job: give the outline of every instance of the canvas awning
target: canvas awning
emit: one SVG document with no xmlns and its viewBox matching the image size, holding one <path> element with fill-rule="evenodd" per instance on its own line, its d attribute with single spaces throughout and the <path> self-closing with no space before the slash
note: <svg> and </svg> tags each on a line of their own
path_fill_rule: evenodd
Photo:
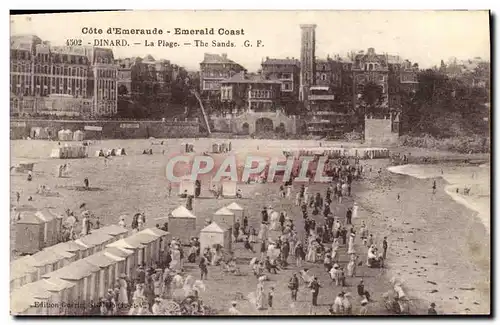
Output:
<svg viewBox="0 0 500 325">
<path fill-rule="evenodd" d="M 116 263 L 116 260 L 108 256 L 103 252 L 99 252 L 99 253 L 94 254 L 84 259 L 83 260 L 89 263 L 98 267 L 104 268 L 114 264 Z"/>
<path fill-rule="evenodd" d="M 122 249 L 131 249 L 133 250 L 143 248 L 145 246 L 140 243 L 127 241 L 125 239 L 121 239 L 119 240 L 114 242 L 107 245 L 106 247 L 114 247 Z"/>
<path fill-rule="evenodd" d="M 19 219 L 17 222 L 17 223 L 22 224 L 41 224 L 45 222 L 42 220 L 37 216 L 35 211 L 22 211 L 20 212 L 19 213 Z"/>
<path fill-rule="evenodd" d="M 73 241 L 69 241 L 67 242 L 63 242 L 47 248 L 45 249 L 49 249 L 54 250 L 58 253 L 66 252 L 71 253 L 75 253 L 80 251 L 85 250 L 85 247 Z"/>
<path fill-rule="evenodd" d="M 108 247 L 103 251 L 105 255 L 120 261 L 123 260 L 129 256 L 133 254 L 133 251 L 125 249 L 121 249 L 116 247 Z"/>
<path fill-rule="evenodd" d="M 214 222 L 213 222 L 201 230 L 201 233 L 207 233 L 205 232 L 214 233 L 224 233 L 224 230 L 218 225 Z"/>
<path fill-rule="evenodd" d="M 129 231 L 125 228 L 118 225 L 110 225 L 94 230 L 93 231 L 94 235 L 96 233 L 100 233 L 112 236 L 120 235 L 128 232 Z"/>
<path fill-rule="evenodd" d="M 162 237 L 168 235 L 169 233 L 160 229 L 156 228 L 149 228 L 145 229 L 138 233 L 144 233 L 154 235 L 158 237 Z"/>
<path fill-rule="evenodd" d="M 180 206 L 178 207 L 170 213 L 170 217 L 177 218 L 196 218 L 196 216 L 189 211 L 185 206 Z"/>
<path fill-rule="evenodd" d="M 43 250 L 41 251 L 36 253 L 32 255 L 33 259 L 33 266 L 36 267 L 40 267 L 51 264 L 56 263 L 64 259 L 65 257 L 52 250 Z"/>
<path fill-rule="evenodd" d="M 232 211 L 225 207 L 224 207 L 215 212 L 215 216 L 216 215 L 231 216 L 235 214 Z"/>
<path fill-rule="evenodd" d="M 88 248 L 103 244 L 112 239 L 113 239 L 113 237 L 104 233 L 91 233 L 90 235 L 84 236 L 74 241 L 77 242 L 75 243 L 81 244 Z"/>
<path fill-rule="evenodd" d="M 89 276 L 94 272 L 99 271 L 100 268 L 89 263 L 83 260 L 78 260 L 64 267 L 53 272 L 51 272 L 42 276 L 44 278 L 54 278 L 52 277 L 59 278 L 65 280 L 70 280 L 77 281 Z"/>
<path fill-rule="evenodd" d="M 239 211 L 243 211 L 244 209 L 239 205 L 235 202 L 231 203 L 230 205 L 226 206 L 227 209 L 232 210 Z"/>
</svg>

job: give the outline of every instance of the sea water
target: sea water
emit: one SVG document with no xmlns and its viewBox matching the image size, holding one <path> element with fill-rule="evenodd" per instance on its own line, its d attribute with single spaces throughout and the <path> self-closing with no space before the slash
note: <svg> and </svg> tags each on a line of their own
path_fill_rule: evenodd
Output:
<svg viewBox="0 0 500 325">
<path fill-rule="evenodd" d="M 392 166 L 387 169 L 391 172 L 408 175 L 420 179 L 424 179 L 441 177 L 449 184 L 445 186 L 446 193 L 455 201 L 478 213 L 478 217 L 484 225 L 489 234 L 490 230 L 490 165 L 486 164 L 478 166 L 437 165 L 418 165 L 411 164 L 407 165 Z M 469 194 L 463 191 L 470 187 Z"/>
</svg>

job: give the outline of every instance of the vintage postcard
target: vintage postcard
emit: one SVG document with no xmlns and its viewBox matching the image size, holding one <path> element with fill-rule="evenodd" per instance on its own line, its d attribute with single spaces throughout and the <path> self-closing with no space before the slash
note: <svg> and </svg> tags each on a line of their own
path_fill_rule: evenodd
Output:
<svg viewBox="0 0 500 325">
<path fill-rule="evenodd" d="M 149 316 L 249 316 L 491 315 L 490 248 L 490 12 L 482 11 L 120 11 L 10 15 L 10 180 L 10 310 L 12 315 L 63 316 Z"/>
</svg>

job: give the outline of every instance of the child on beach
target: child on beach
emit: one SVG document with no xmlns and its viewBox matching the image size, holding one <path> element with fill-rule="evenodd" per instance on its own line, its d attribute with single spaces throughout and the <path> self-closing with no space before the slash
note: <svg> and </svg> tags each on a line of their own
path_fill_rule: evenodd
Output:
<svg viewBox="0 0 500 325">
<path fill-rule="evenodd" d="M 269 292 L 268 295 L 268 302 L 269 308 L 272 308 L 273 306 L 274 288 L 274 287 L 271 287 Z"/>
</svg>

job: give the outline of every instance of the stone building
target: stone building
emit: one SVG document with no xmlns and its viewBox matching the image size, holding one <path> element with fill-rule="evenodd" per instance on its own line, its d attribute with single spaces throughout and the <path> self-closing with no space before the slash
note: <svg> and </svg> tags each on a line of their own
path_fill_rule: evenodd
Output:
<svg viewBox="0 0 500 325">
<path fill-rule="evenodd" d="M 265 79 L 273 79 L 281 81 L 281 102 L 286 112 L 295 111 L 299 100 L 300 86 L 300 61 L 294 58 L 279 59 L 266 57 L 266 59 L 261 63 L 262 68 L 261 73 Z"/>
<path fill-rule="evenodd" d="M 307 101 L 307 96 L 309 91 L 309 87 L 313 86 L 315 83 L 315 74 L 316 76 L 315 67 L 316 69 L 315 60 L 315 56 L 316 36 L 315 32 L 316 26 L 315 24 L 304 24 L 300 25 L 301 31 L 301 64 L 300 99 L 303 101 Z"/>
<path fill-rule="evenodd" d="M 97 116 L 116 114 L 116 69 L 113 64 L 113 52 L 108 49 L 81 46 L 77 47 L 57 46 L 52 46 L 35 35 L 16 35 L 11 37 L 10 52 L 10 79 L 11 113 L 22 115 L 34 115 L 38 114 L 84 116 L 92 115 Z"/>
<path fill-rule="evenodd" d="M 225 53 L 220 55 L 205 53 L 204 55 L 204 59 L 200 64 L 200 89 L 202 98 L 208 100 L 219 99 L 221 95 L 220 90 L 221 82 L 231 77 L 240 72 L 245 70 L 241 65 L 229 59 Z"/>
</svg>

